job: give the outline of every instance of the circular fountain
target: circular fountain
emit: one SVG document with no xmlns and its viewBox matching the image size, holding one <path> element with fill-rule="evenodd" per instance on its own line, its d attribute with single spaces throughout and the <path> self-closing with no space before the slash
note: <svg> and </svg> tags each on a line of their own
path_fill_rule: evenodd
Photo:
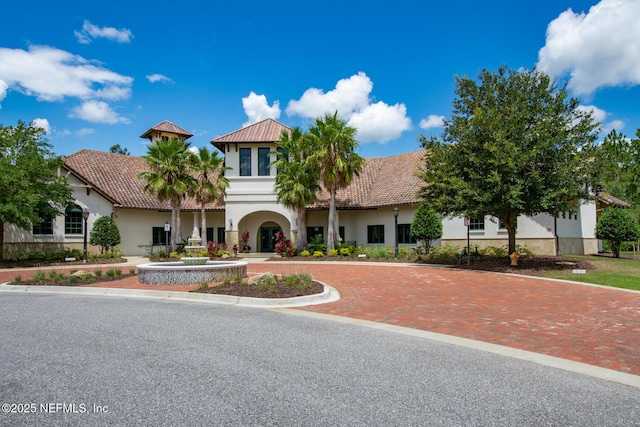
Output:
<svg viewBox="0 0 640 427">
<path fill-rule="evenodd" d="M 199 257 L 199 253 L 207 248 L 200 245 L 201 241 L 197 228 L 194 228 L 193 234 L 188 240 L 189 245 L 185 247 L 189 256 L 175 262 L 157 262 L 138 265 L 138 282 L 142 284 L 163 285 L 185 285 L 218 282 L 222 281 L 226 278 L 246 277 L 246 262 L 236 261 L 210 261 L 208 257 Z"/>
</svg>

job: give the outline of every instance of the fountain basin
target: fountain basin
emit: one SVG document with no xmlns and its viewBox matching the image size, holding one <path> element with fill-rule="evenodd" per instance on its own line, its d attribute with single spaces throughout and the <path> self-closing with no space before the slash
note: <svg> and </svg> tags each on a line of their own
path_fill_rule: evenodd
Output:
<svg viewBox="0 0 640 427">
<path fill-rule="evenodd" d="M 216 282 L 222 282 L 225 278 L 239 276 L 246 277 L 247 262 L 239 261 L 209 261 L 201 265 L 187 265 L 181 262 L 166 262 L 141 264 L 137 266 L 138 270 L 138 283 L 156 285 L 186 285 Z"/>
<path fill-rule="evenodd" d="M 183 264 L 188 265 L 202 265 L 206 264 L 209 260 L 209 258 L 207 257 L 183 257 L 181 260 Z"/>
</svg>

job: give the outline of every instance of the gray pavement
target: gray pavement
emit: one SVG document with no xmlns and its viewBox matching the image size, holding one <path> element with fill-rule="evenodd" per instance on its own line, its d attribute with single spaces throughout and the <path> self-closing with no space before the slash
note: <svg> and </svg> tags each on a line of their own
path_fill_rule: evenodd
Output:
<svg viewBox="0 0 640 427">
<path fill-rule="evenodd" d="M 0 401 L 3 405 L 0 425 L 316 425 L 420 425 L 441 426 L 464 425 L 529 426 L 637 426 L 640 418 L 640 391 L 635 388 L 525 361 L 432 340 L 284 312 L 177 301 L 27 293 L 1 293 L 0 298 Z M 5 408 L 14 409 L 34 413 L 4 413 Z"/>
</svg>

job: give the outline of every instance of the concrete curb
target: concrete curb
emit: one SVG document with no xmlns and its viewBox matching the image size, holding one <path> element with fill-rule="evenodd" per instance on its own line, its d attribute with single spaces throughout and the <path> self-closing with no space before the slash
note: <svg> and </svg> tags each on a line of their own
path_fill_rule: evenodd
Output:
<svg viewBox="0 0 640 427">
<path fill-rule="evenodd" d="M 130 289 L 112 288 L 82 287 L 60 286 L 11 285 L 7 283 L 0 284 L 0 292 L 24 292 L 102 296 L 166 299 L 184 301 L 208 303 L 233 306 L 259 308 L 290 308 L 321 304 L 339 300 L 341 296 L 338 290 L 324 283 L 320 282 L 325 287 L 322 293 L 306 296 L 287 298 L 255 298 L 172 291 L 165 291 Z"/>
</svg>

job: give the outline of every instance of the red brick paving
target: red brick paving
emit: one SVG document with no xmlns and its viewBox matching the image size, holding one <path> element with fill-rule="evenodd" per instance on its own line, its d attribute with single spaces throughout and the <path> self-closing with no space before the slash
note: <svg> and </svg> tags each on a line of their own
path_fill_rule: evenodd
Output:
<svg viewBox="0 0 640 427">
<path fill-rule="evenodd" d="M 640 376 L 640 293 L 525 277 L 459 270 L 389 265 L 315 263 L 301 264 L 268 262 L 248 264 L 248 272 L 300 273 L 308 272 L 315 278 L 333 286 L 340 291 L 342 298 L 337 302 L 306 307 L 300 309 L 402 326 L 488 342 L 581 362 Z M 97 287 L 118 287 L 134 289 L 174 290 L 189 291 L 193 286 L 159 286 L 138 284 L 136 276 L 119 281 L 89 285 Z M 0 271 L 0 283 L 12 280 L 17 274 L 24 279 L 31 277 L 31 271 Z M 127 273 L 130 266 L 121 268 Z"/>
<path fill-rule="evenodd" d="M 338 302 L 300 308 L 305 310 L 385 323 L 488 342 L 572 360 L 633 374 L 640 375 L 640 293 L 518 276 L 447 269 L 382 265 L 359 265 L 325 264 L 289 265 L 285 263 L 249 264 L 250 272 L 270 271 L 275 273 L 308 272 L 315 278 L 336 287 L 343 296 Z"/>
</svg>

